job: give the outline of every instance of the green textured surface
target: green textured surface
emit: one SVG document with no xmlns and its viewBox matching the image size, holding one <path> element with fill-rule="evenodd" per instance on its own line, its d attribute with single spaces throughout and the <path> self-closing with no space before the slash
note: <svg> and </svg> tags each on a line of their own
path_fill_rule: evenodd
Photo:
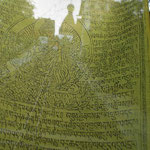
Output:
<svg viewBox="0 0 150 150">
<path fill-rule="evenodd" d="M 149 47 L 149 29 L 148 10 L 146 0 L 140 2 L 137 0 L 125 1 L 120 3 L 112 0 L 90 0 L 82 1 L 79 16 L 83 16 L 75 23 L 73 17 L 73 6 L 70 5 L 68 13 L 61 26 L 59 32 L 62 37 L 55 36 L 55 21 L 47 18 L 43 18 L 35 19 L 33 13 L 34 5 L 25 0 L 6 0 L 0 2 L 0 150 L 54 150 L 145 150 L 149 150 L 149 120 L 150 107 L 149 74 L 149 58 L 150 54 Z"/>
</svg>

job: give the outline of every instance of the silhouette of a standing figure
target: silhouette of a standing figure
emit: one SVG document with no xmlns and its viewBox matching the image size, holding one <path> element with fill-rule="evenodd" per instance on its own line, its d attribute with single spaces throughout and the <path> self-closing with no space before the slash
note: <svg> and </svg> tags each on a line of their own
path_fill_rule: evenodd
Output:
<svg viewBox="0 0 150 150">
<path fill-rule="evenodd" d="M 74 6 L 75 5 L 70 4 L 67 6 L 68 12 L 68 14 L 64 20 L 60 29 L 59 33 L 65 35 L 63 34 L 67 34 L 68 33 L 68 29 L 66 25 L 64 24 L 66 24 L 73 27 L 75 24 L 73 16 Z"/>
</svg>

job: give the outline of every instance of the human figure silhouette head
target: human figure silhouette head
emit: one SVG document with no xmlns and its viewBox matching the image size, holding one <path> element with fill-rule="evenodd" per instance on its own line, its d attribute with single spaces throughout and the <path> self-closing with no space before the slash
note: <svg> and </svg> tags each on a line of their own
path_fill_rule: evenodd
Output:
<svg viewBox="0 0 150 150">
<path fill-rule="evenodd" d="M 74 5 L 73 4 L 69 4 L 67 7 L 69 15 L 70 14 L 72 14 L 74 10 Z"/>
</svg>

